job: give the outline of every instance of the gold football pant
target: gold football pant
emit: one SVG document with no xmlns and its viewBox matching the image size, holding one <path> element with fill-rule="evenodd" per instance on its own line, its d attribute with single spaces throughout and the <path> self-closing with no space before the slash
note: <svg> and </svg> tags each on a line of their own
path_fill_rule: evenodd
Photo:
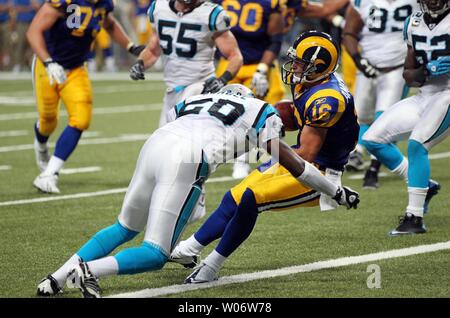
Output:
<svg viewBox="0 0 450 318">
<path fill-rule="evenodd" d="M 247 188 L 253 191 L 258 209 L 258 212 L 269 210 L 280 210 L 289 209 L 300 206 L 307 207 L 317 206 L 319 203 L 320 193 L 302 184 L 288 172 L 289 171 L 278 163 L 269 162 L 263 164 L 256 169 L 240 183 L 231 189 L 231 193 L 238 206 L 243 195 Z"/>
<path fill-rule="evenodd" d="M 39 117 L 39 133 L 45 136 L 50 136 L 56 128 L 59 114 L 59 104 L 61 99 L 66 107 L 69 119 L 68 125 L 82 131 L 88 129 L 92 116 L 92 89 L 86 68 L 82 66 L 66 71 L 67 77 L 66 82 L 60 85 L 55 82 L 51 86 L 44 64 L 35 56 L 33 63 L 33 81 Z"/>
</svg>

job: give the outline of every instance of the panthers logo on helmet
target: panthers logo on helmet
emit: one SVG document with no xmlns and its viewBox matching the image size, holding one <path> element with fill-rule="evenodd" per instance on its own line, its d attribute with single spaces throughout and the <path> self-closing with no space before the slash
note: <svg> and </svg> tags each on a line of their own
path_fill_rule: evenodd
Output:
<svg viewBox="0 0 450 318">
<path fill-rule="evenodd" d="M 251 90 L 245 86 L 241 84 L 228 84 L 221 88 L 217 93 L 220 94 L 226 94 L 235 96 L 240 97 L 246 97 L 255 98 L 255 96 Z"/>
<path fill-rule="evenodd" d="M 332 40 L 331 36 L 326 33 L 317 31 L 308 31 L 301 34 L 295 41 L 293 46 L 288 49 L 287 56 L 290 60 L 282 66 L 282 74 L 283 82 L 287 84 L 310 83 L 316 82 L 325 78 L 331 74 L 337 69 L 340 52 L 339 46 Z"/>
</svg>

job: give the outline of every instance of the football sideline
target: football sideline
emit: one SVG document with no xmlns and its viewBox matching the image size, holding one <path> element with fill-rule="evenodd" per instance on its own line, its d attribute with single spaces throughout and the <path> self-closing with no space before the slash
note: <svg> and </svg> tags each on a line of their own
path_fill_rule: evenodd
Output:
<svg viewBox="0 0 450 318">
<path fill-rule="evenodd" d="M 381 252 L 362 255 L 338 258 L 301 265 L 285 267 L 279 269 L 262 271 L 229 276 L 220 277 L 217 281 L 199 284 L 185 284 L 173 285 L 157 288 L 140 290 L 140 291 L 111 295 L 105 298 L 148 298 L 180 293 L 202 289 L 212 288 L 232 284 L 249 282 L 256 280 L 272 278 L 327 269 L 335 268 L 377 261 L 440 251 L 450 249 L 450 241 L 432 244 L 422 245 L 399 249 L 390 250 Z"/>
</svg>

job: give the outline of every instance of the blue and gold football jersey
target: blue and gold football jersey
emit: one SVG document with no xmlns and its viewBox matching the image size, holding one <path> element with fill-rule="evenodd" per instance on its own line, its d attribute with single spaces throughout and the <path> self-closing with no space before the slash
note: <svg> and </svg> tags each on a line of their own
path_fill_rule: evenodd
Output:
<svg viewBox="0 0 450 318">
<path fill-rule="evenodd" d="M 245 65 L 250 64 L 259 63 L 264 52 L 270 44 L 270 37 L 267 33 L 267 28 L 269 20 L 269 16 L 274 12 L 281 12 L 281 6 L 278 0 L 261 0 L 257 1 L 247 0 L 214 0 L 213 2 L 220 4 L 227 12 L 230 18 L 231 31 L 237 39 L 238 44 L 243 56 Z"/>
<path fill-rule="evenodd" d="M 151 3 L 152 2 L 157 0 L 133 0 L 133 2 L 135 6 L 135 11 L 134 13 L 136 16 L 141 15 L 146 15 Z"/>
<path fill-rule="evenodd" d="M 353 98 L 343 82 L 334 75 L 331 75 L 329 79 L 309 89 L 305 89 L 299 84 L 291 86 L 292 94 L 294 98 L 295 114 L 297 124 L 300 129 L 299 137 L 304 126 L 327 128 L 328 130 L 324 143 L 316 158 L 315 163 L 322 166 L 338 170 L 343 170 L 350 153 L 354 148 L 358 140 L 359 128 Z M 297 147 L 301 147 L 300 142 L 300 137 L 298 142 Z"/>
<path fill-rule="evenodd" d="M 51 6 L 61 11 L 64 15 L 48 30 L 44 33 L 47 49 L 52 59 L 59 63 L 66 69 L 73 69 L 83 64 L 86 60 L 93 41 L 99 32 L 107 14 L 113 10 L 114 6 L 112 0 L 100 0 L 95 4 L 85 0 L 46 0 Z"/>
</svg>

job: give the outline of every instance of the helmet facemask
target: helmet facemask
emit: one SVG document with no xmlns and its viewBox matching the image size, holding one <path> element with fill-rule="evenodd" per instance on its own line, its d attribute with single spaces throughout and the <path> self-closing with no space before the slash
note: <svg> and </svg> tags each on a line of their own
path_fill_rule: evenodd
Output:
<svg viewBox="0 0 450 318">
<path fill-rule="evenodd" d="M 447 0 L 419 0 L 420 7 L 423 12 L 428 14 L 431 18 L 435 19 L 442 15 L 444 13 L 449 9 L 449 1 Z"/>
</svg>

